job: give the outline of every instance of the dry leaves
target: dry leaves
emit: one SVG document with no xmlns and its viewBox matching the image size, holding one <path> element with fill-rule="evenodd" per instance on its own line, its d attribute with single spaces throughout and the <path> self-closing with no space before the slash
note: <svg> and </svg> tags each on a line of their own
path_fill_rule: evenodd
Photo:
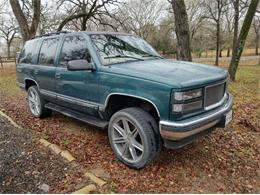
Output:
<svg viewBox="0 0 260 195">
<path fill-rule="evenodd" d="M 235 97 L 234 114 L 234 121 L 225 129 L 218 129 L 208 137 L 197 141 L 187 147 L 177 150 L 173 150 L 163 149 L 159 157 L 149 166 L 139 171 L 130 169 L 116 160 L 110 147 L 106 132 L 87 125 L 59 114 L 55 113 L 50 117 L 42 120 L 31 117 L 26 107 L 25 94 L 16 89 L 14 93 L 4 89 L 10 84 L 9 88 L 14 88 L 13 83 L 8 81 L 15 79 L 14 69 L 5 69 L 6 79 L 0 78 L 0 94 L 3 94 L 0 103 L 0 107 L 20 125 L 26 128 L 35 130 L 51 142 L 57 144 L 63 149 L 69 150 L 78 160 L 83 167 L 88 168 L 92 168 L 98 166 L 103 168 L 110 176 L 109 182 L 114 191 L 122 193 L 144 193 L 148 192 L 153 193 L 184 193 L 255 193 L 260 192 L 260 185 L 259 181 L 260 173 L 259 169 L 260 165 L 260 140 L 259 109 L 260 107 L 258 83 L 259 77 L 259 67 L 255 66 L 242 66 L 239 70 L 237 81 L 231 84 L 230 90 Z M 63 188 L 60 184 L 61 193 Z"/>
</svg>

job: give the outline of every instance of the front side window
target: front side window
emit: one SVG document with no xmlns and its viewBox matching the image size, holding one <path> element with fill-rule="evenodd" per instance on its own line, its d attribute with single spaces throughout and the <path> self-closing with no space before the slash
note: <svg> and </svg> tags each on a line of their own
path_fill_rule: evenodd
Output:
<svg viewBox="0 0 260 195">
<path fill-rule="evenodd" d="M 43 41 L 40 51 L 39 56 L 38 64 L 45 65 L 49 66 L 54 64 L 54 61 L 57 47 L 59 42 L 59 38 L 48 38 Z"/>
<path fill-rule="evenodd" d="M 91 57 L 89 51 L 87 47 L 87 42 L 85 38 L 81 36 L 77 35 L 75 36 L 67 36 L 64 41 L 63 46 L 61 51 L 60 64 L 66 66 L 69 61 L 76 60 L 87 60 L 90 64 L 91 60 Z"/>
<path fill-rule="evenodd" d="M 32 58 L 35 51 L 35 48 L 37 48 L 38 40 L 31 40 L 26 42 L 23 49 L 19 55 L 18 63 L 23 63 L 32 64 L 33 58 Z"/>
<path fill-rule="evenodd" d="M 90 36 L 95 48 L 99 55 L 103 64 L 106 65 L 117 63 L 127 62 L 139 60 L 145 60 L 155 58 L 161 58 L 159 54 L 146 42 L 142 39 L 133 35 L 124 35 L 118 34 L 120 35 L 110 34 L 94 34 Z"/>
</svg>

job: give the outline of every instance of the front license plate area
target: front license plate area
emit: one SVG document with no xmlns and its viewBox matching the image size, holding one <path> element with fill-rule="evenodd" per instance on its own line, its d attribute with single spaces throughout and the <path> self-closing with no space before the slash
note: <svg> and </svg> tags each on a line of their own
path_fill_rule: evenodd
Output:
<svg viewBox="0 0 260 195">
<path fill-rule="evenodd" d="M 226 126 L 231 122 L 232 118 L 232 115 L 233 113 L 231 109 L 226 115 L 225 118 L 225 126 Z"/>
<path fill-rule="evenodd" d="M 231 109 L 228 113 L 223 116 L 221 120 L 217 125 L 217 127 L 224 128 L 231 122 L 232 118 L 232 114 L 233 114 Z"/>
</svg>

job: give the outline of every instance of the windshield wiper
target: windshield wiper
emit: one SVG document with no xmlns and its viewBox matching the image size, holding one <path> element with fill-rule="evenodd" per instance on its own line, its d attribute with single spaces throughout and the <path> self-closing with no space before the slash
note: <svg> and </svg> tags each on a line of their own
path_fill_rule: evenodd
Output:
<svg viewBox="0 0 260 195">
<path fill-rule="evenodd" d="M 161 58 L 162 60 L 163 57 L 151 54 L 146 54 L 148 55 L 144 55 L 141 57 L 152 57 Z"/>
<path fill-rule="evenodd" d="M 108 59 L 117 58 L 130 58 L 143 61 L 143 59 L 137 57 L 125 55 L 117 55 L 115 56 L 110 56 L 104 57 L 104 59 Z"/>
</svg>

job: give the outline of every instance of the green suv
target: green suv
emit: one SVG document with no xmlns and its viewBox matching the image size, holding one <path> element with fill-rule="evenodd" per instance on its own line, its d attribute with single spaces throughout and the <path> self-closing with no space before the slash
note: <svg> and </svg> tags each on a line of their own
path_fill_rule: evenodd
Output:
<svg viewBox="0 0 260 195">
<path fill-rule="evenodd" d="M 143 39 L 131 34 L 107 32 L 79 32 L 71 33 L 61 32 L 40 36 L 26 42 L 19 56 L 17 67 L 17 77 L 18 85 L 27 91 L 27 98 L 29 110 L 34 117 L 42 118 L 50 115 L 53 110 L 103 129 L 108 129 L 109 142 L 117 158 L 128 166 L 138 169 L 143 167 L 153 160 L 163 146 L 175 149 L 190 143 L 195 139 L 206 135 L 217 127 L 224 127 L 232 120 L 232 96 L 227 90 L 228 74 L 226 70 L 216 67 L 188 62 L 170 60 L 162 57 L 147 43 Z"/>
</svg>

